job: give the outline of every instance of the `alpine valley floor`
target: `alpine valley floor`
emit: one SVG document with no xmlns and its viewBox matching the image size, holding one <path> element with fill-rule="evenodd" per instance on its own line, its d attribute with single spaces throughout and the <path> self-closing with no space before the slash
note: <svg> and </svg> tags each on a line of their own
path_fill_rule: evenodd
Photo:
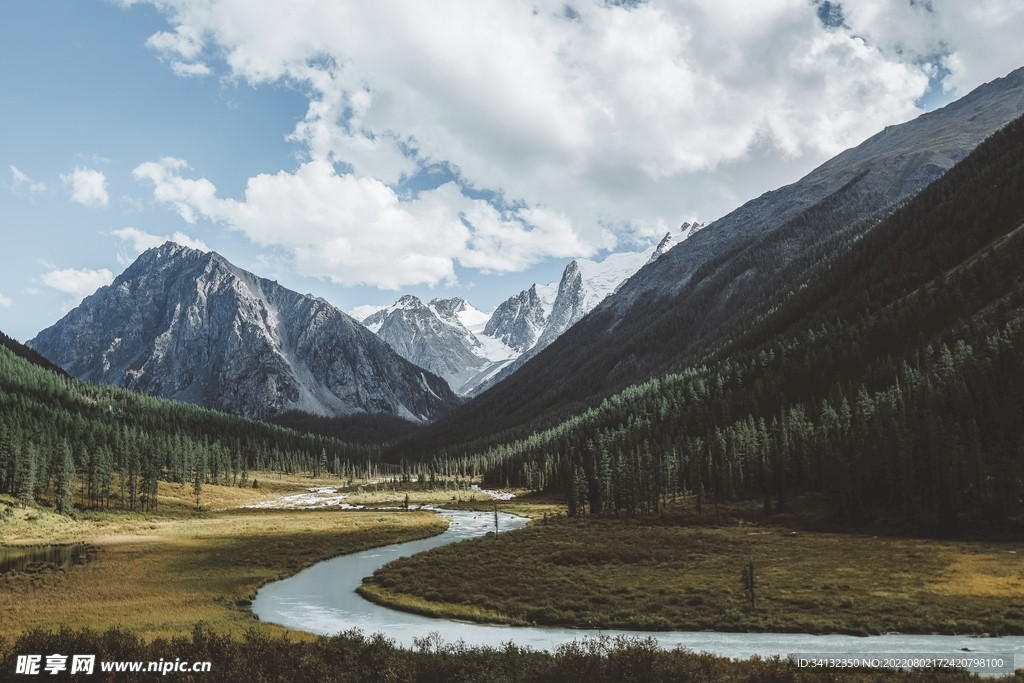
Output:
<svg viewBox="0 0 1024 683">
<path fill-rule="evenodd" d="M 89 561 L 66 569 L 0 574 L 0 637 L 10 637 L 32 629 L 126 628 L 146 640 L 186 635 L 201 621 L 218 633 L 238 635 L 252 627 L 273 636 L 286 629 L 257 621 L 246 606 L 262 584 L 283 578 L 329 557 L 442 533 L 448 522 L 434 514 L 422 511 L 252 508 L 242 506 L 276 502 L 286 496 L 305 493 L 309 487 L 335 485 L 339 480 L 256 474 L 260 489 L 205 485 L 200 493 L 204 511 L 196 512 L 191 488 L 161 481 L 157 513 L 78 511 L 73 519 L 42 506 L 14 507 L 16 499 L 0 495 L 0 506 L 9 511 L 0 522 L 0 541 L 6 546 L 28 546 L 61 543 L 87 544 Z M 383 498 L 383 494 L 372 494 L 370 486 L 363 498 Z"/>
<path fill-rule="evenodd" d="M 805 515 L 779 515 L 765 522 L 757 508 L 735 505 L 716 511 L 706 506 L 699 518 L 688 501 L 660 515 L 624 519 L 543 517 L 524 529 L 450 545 L 392 562 L 376 572 L 359 591 L 366 597 L 387 606 L 428 615 L 466 618 L 472 605 L 477 620 L 500 623 L 650 630 L 702 630 L 874 634 L 889 632 L 1012 635 L 1024 634 L 1024 542 L 943 540 L 842 533 L 814 528 Z M 744 567 L 754 566 L 755 590 L 753 609 L 742 579 Z M 515 503 L 522 515 L 526 500 Z"/>
</svg>

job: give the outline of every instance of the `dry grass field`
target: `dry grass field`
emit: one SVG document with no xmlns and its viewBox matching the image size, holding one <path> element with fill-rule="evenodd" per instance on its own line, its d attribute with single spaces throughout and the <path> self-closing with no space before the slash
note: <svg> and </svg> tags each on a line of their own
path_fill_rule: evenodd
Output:
<svg viewBox="0 0 1024 683">
<path fill-rule="evenodd" d="M 0 575 L 0 635 L 10 636 L 34 627 L 50 629 L 62 626 L 101 628 L 125 626 L 146 639 L 186 634 L 201 620 L 216 631 L 236 634 L 255 625 L 272 633 L 284 630 L 257 622 L 245 604 L 262 584 L 287 576 L 328 557 L 437 534 L 444 530 L 447 522 L 432 513 L 370 510 L 309 509 L 305 510 L 245 509 L 243 505 L 276 500 L 328 482 L 298 477 L 259 477 L 260 489 L 204 485 L 201 496 L 203 511 L 197 512 L 190 488 L 161 483 L 158 513 L 78 512 L 75 520 L 42 508 L 15 509 L 0 525 L 0 541 L 5 545 L 37 545 L 51 543 L 84 543 L 91 547 L 88 562 L 69 569 Z"/>
</svg>

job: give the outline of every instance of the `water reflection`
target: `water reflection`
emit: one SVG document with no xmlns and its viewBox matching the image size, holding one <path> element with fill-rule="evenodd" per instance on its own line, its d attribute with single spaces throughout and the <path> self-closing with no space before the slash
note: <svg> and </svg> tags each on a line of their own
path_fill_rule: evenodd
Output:
<svg viewBox="0 0 1024 683">
<path fill-rule="evenodd" d="M 0 547 L 0 574 L 11 572 L 28 572 L 62 568 L 67 569 L 78 563 L 85 561 L 87 553 L 87 546 L 80 544 L 71 544 L 67 545 L 51 545 L 39 547 Z"/>
</svg>

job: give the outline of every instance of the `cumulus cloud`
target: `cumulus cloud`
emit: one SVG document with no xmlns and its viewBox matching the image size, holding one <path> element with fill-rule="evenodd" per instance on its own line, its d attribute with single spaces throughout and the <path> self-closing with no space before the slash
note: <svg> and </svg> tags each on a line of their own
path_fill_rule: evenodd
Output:
<svg viewBox="0 0 1024 683">
<path fill-rule="evenodd" d="M 106 176 L 100 171 L 85 167 L 76 167 L 72 173 L 60 175 L 61 180 L 71 188 L 71 199 L 88 207 L 94 208 L 105 207 L 109 204 L 109 199 Z"/>
<path fill-rule="evenodd" d="M 34 195 L 45 191 L 47 186 L 41 182 L 35 182 L 27 175 L 11 164 L 9 168 L 12 176 L 13 182 L 15 188 L 24 188 Z"/>
<path fill-rule="evenodd" d="M 141 165 L 135 172 L 154 183 L 156 196 L 192 223 L 201 215 L 230 224 L 261 244 L 282 246 L 300 269 L 349 282 L 430 282 L 450 276 L 452 258 L 469 267 L 497 270 L 520 268 L 573 246 L 582 254 L 656 232 L 660 224 L 732 209 L 700 192 L 702 178 L 727 163 L 763 164 L 762 181 L 770 184 L 778 160 L 805 159 L 818 163 L 887 126 L 919 115 L 921 97 L 934 86 L 958 94 L 1024 63 L 1024 7 L 1012 0 L 844 0 L 695 0 L 686 3 L 589 0 L 567 6 L 563 0 L 438 0 L 430 4 L 401 0 L 297 0 L 287 3 L 251 0 L 151 0 L 166 13 L 173 29 L 153 35 L 147 44 L 172 64 L 201 65 L 204 53 L 222 55 L 232 75 L 251 83 L 298 82 L 309 91 L 309 109 L 290 137 L 306 146 L 309 161 L 295 172 L 251 177 L 244 202 L 218 198 L 211 182 L 182 178 L 184 166 L 173 160 Z M 455 168 L 460 185 L 439 188 L 401 202 L 388 189 L 433 163 Z M 359 266 L 352 255 L 401 257 L 422 242 L 423 258 L 409 257 L 410 277 L 379 276 Z M 488 203 L 466 198 L 469 188 L 491 191 L 508 202 Z M 750 157 L 759 148 L 773 152 L 764 163 Z M 352 174 L 336 174 L 331 166 L 342 161 Z M 454 240 L 455 248 L 439 247 L 436 239 Z M 385 229 L 387 237 L 358 233 Z"/>
<path fill-rule="evenodd" d="M 167 239 L 132 227 L 127 227 L 121 229 L 113 230 L 111 234 L 129 243 L 136 255 L 140 254 L 148 249 L 161 246 Z"/>
<path fill-rule="evenodd" d="M 209 75 L 213 72 L 204 62 L 196 62 L 188 63 L 175 60 L 172 64 L 172 69 L 176 75 L 185 77 L 190 76 L 204 76 Z"/>
<path fill-rule="evenodd" d="M 216 188 L 208 179 L 190 179 L 180 174 L 188 166 L 184 160 L 169 158 L 139 165 L 132 175 L 153 185 L 155 199 L 174 208 L 190 224 L 202 217 L 240 231 L 258 245 L 284 248 L 297 272 L 349 285 L 369 284 L 393 290 L 408 285 L 455 280 L 454 262 L 488 271 L 517 271 L 550 255 L 564 256 L 595 251 L 564 226 L 565 218 L 541 208 L 500 212 L 485 201 L 468 199 L 453 181 L 402 202 L 394 190 L 377 179 L 337 173 L 332 164 L 317 160 L 302 164 L 295 173 L 262 174 L 248 180 L 244 201 L 218 197 Z"/>
<path fill-rule="evenodd" d="M 71 295 L 72 297 L 65 305 L 66 310 L 78 304 L 85 297 L 95 292 L 98 288 L 110 284 L 113 280 L 113 273 L 104 267 L 98 270 L 88 269 L 72 269 L 54 269 L 42 275 L 41 280 L 45 285 L 58 291 Z"/>
<path fill-rule="evenodd" d="M 361 321 L 379 311 L 387 308 L 387 306 L 381 305 L 360 305 L 347 312 L 350 316 L 358 321 Z"/>
<path fill-rule="evenodd" d="M 9 298 L 0 293 L 0 307 L 9 308 L 13 303 L 12 299 Z"/>
<path fill-rule="evenodd" d="M 211 249 L 200 239 L 193 238 L 185 233 L 179 231 L 169 236 L 159 236 L 131 227 L 110 231 L 112 235 L 128 243 L 136 256 L 147 250 L 161 245 L 168 241 L 172 241 L 180 245 L 206 252 Z"/>
<path fill-rule="evenodd" d="M 1024 5 L 1014 0 L 976 0 L 967 4 L 956 0 L 912 0 L 908 2 L 897 2 L 893 0 L 846 0 L 841 4 L 847 23 L 855 30 L 869 37 L 872 43 L 887 54 L 900 55 L 903 60 L 919 64 L 930 75 L 944 74 L 940 78 L 942 88 L 951 94 L 962 95 L 981 84 L 1024 65 L 1024 41 L 1018 39 L 1024 30 Z"/>
</svg>

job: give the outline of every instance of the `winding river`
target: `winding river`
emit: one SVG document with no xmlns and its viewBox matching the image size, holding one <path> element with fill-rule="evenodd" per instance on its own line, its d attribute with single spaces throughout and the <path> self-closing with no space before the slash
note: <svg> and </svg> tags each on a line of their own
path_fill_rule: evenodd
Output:
<svg viewBox="0 0 1024 683">
<path fill-rule="evenodd" d="M 413 640 L 435 631 L 447 642 L 463 641 L 468 645 L 500 646 L 508 642 L 549 651 L 564 643 L 597 635 L 637 637 L 652 637 L 665 648 L 679 646 L 733 658 L 799 654 L 826 656 L 934 655 L 999 654 L 1008 656 L 1007 666 L 1024 667 L 1024 636 L 981 638 L 966 636 L 916 635 L 897 634 L 867 637 L 832 635 L 698 632 L 595 631 L 565 628 L 497 626 L 433 618 L 388 609 L 363 599 L 355 591 L 365 577 L 390 561 L 450 543 L 481 536 L 494 529 L 494 513 L 439 510 L 452 521 L 447 532 L 431 538 L 383 547 L 321 562 L 293 576 L 261 588 L 251 608 L 260 619 L 304 631 L 328 635 L 355 628 L 369 634 L 379 632 L 403 646 L 413 647 Z M 499 512 L 499 530 L 503 532 L 526 526 L 527 519 Z"/>
</svg>

